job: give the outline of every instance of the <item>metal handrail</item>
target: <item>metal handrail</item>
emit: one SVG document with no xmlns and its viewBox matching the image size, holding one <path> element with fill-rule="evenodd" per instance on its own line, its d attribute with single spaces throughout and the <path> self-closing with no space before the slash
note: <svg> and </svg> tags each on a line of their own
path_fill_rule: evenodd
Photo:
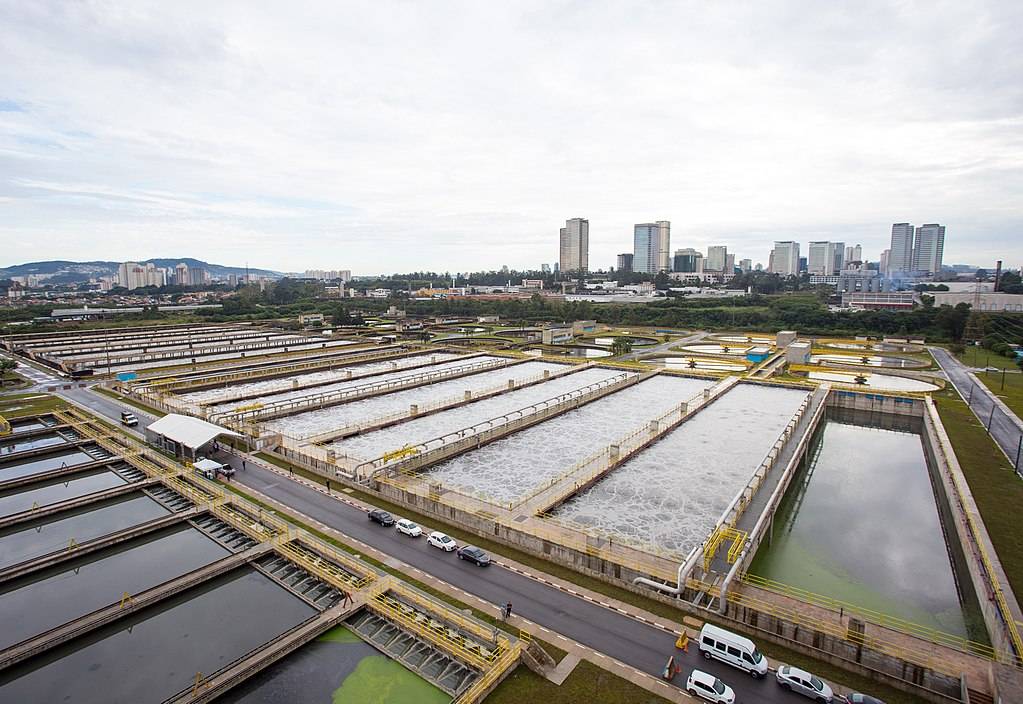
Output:
<svg viewBox="0 0 1023 704">
<path fill-rule="evenodd" d="M 1023 641 L 1005 597 L 999 580 L 983 543 L 982 535 L 972 515 L 967 509 L 964 491 L 951 467 L 944 443 L 934 418 L 938 412 L 932 398 L 929 395 L 924 403 L 928 411 L 925 416 L 939 440 L 937 444 L 944 460 L 943 465 L 954 488 L 961 513 L 964 517 L 972 537 L 975 548 L 982 563 L 998 607 L 999 614 L 1004 622 L 1016 653 L 1013 663 L 1020 667 L 1023 662 Z"/>
<path fill-rule="evenodd" d="M 560 410 L 586 396 L 620 384 L 637 376 L 632 373 L 622 373 L 551 398 L 453 432 L 411 446 L 417 451 L 416 460 L 421 461 L 423 456 L 457 442 L 472 438 L 477 439 L 482 433 L 505 427 L 518 420 L 536 418 L 547 412 Z M 360 470 L 371 469 L 374 474 L 383 469 L 391 469 L 401 471 L 400 467 L 389 466 L 403 463 L 385 459 L 390 452 L 379 457 L 362 463 L 355 468 L 355 476 L 361 476 Z"/>
<path fill-rule="evenodd" d="M 260 404 L 260 408 L 241 410 L 237 409 L 217 412 L 210 415 L 210 421 L 216 421 L 254 419 L 288 410 L 293 411 L 343 403 L 386 391 L 390 392 L 456 377 L 505 367 L 518 362 L 518 360 L 490 359 L 428 372 L 408 375 L 388 380 L 367 383 L 332 391 L 305 395 L 279 401 Z"/>
</svg>

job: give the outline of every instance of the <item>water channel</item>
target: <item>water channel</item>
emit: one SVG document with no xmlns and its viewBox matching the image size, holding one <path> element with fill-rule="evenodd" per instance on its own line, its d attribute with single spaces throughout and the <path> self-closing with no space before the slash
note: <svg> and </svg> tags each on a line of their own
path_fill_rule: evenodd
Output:
<svg viewBox="0 0 1023 704">
<path fill-rule="evenodd" d="M 955 635 L 987 640 L 968 577 L 957 579 L 955 564 L 959 546 L 947 546 L 928 463 L 918 429 L 911 431 L 910 418 L 895 424 L 896 429 L 851 424 L 848 413 L 839 420 L 834 408 L 814 439 L 808 462 L 794 479 L 776 517 L 771 542 L 765 541 L 749 570 L 754 574 Z"/>
<path fill-rule="evenodd" d="M 78 704 L 108 704 L 115 701 L 136 704 L 158 704 L 191 686 L 197 673 L 211 675 L 263 644 L 313 616 L 316 610 L 255 569 L 245 566 L 126 617 L 85 636 L 77 638 L 0 673 L 0 702 L 74 702 Z"/>
</svg>

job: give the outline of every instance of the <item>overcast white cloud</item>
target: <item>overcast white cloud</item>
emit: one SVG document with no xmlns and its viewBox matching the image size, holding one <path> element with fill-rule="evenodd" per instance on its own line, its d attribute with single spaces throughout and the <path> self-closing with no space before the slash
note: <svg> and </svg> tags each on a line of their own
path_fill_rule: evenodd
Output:
<svg viewBox="0 0 1023 704">
<path fill-rule="evenodd" d="M 764 262 L 772 239 L 836 239 L 858 243 L 876 260 L 893 221 L 946 223 L 946 261 L 1023 264 L 1023 52 L 1018 51 L 1023 2 L 859 3 L 330 2 L 261 6 L 248 2 L 0 2 L 0 265 L 40 259 L 126 259 L 176 255 L 280 269 L 349 268 L 359 273 L 536 266 L 557 259 L 557 230 L 569 216 L 591 218 L 591 267 L 614 265 L 615 253 L 630 250 L 632 223 L 670 218 L 673 248 L 725 243 L 739 255 Z"/>
</svg>

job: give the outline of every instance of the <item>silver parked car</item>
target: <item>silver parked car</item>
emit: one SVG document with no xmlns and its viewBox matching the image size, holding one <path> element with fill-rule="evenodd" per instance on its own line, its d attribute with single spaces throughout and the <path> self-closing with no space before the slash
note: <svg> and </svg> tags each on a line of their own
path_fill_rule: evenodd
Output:
<svg viewBox="0 0 1023 704">
<path fill-rule="evenodd" d="M 806 671 L 786 665 L 780 665 L 775 676 L 780 686 L 825 704 L 831 704 L 833 699 L 833 692 L 830 686 L 819 678 Z"/>
</svg>

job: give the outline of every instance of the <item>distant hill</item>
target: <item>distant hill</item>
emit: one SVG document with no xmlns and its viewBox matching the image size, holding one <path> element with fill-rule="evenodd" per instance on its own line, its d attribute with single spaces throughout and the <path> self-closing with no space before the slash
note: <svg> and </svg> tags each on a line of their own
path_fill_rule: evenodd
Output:
<svg viewBox="0 0 1023 704">
<path fill-rule="evenodd" d="M 121 262 L 103 261 L 76 262 L 60 260 L 51 260 L 14 265 L 0 269 L 0 280 L 14 276 L 39 275 L 50 275 L 62 282 L 85 281 L 93 277 L 115 275 Z M 139 261 L 139 263 L 152 263 L 156 266 L 170 269 L 180 263 L 185 263 L 191 268 L 202 268 L 208 271 L 211 276 L 242 275 L 246 273 L 246 267 L 228 266 L 210 263 L 187 257 L 181 258 L 153 258 Z M 284 275 L 279 272 L 254 268 L 248 268 L 250 274 L 269 277 L 280 277 Z"/>
</svg>

